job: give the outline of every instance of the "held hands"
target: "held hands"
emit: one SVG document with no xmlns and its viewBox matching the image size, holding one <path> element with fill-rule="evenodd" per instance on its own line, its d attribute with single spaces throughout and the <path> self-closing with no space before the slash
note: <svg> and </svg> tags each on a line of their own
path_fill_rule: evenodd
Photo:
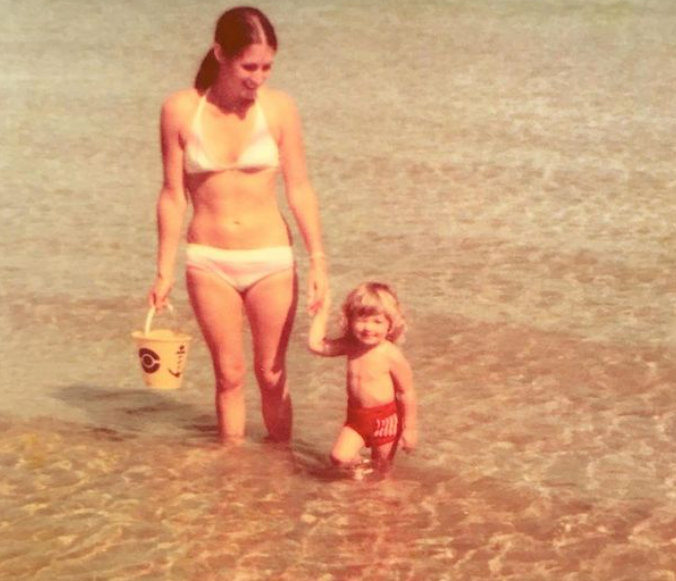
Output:
<svg viewBox="0 0 676 581">
<path fill-rule="evenodd" d="M 319 254 L 310 258 L 312 259 L 308 276 L 307 301 L 309 314 L 314 315 L 323 307 L 325 302 L 328 302 L 328 278 L 326 270 L 326 262 L 323 254 Z"/>
<path fill-rule="evenodd" d="M 327 319 L 330 312 L 331 304 L 331 294 L 329 289 L 327 288 L 324 294 L 323 300 L 319 303 L 311 314 L 315 316 L 318 315 L 323 315 Z"/>
<path fill-rule="evenodd" d="M 173 286 L 173 281 L 166 279 L 159 275 L 158 275 L 155 280 L 153 285 L 148 295 L 148 302 L 150 306 L 160 310 L 169 304 L 168 298 Z"/>
</svg>

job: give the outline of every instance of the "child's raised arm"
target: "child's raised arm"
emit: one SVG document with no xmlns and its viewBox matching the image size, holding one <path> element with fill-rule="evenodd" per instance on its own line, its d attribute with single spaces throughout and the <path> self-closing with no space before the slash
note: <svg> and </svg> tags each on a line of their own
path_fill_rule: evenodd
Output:
<svg viewBox="0 0 676 581">
<path fill-rule="evenodd" d="M 412 450 L 416 447 L 418 438 L 417 425 L 417 399 L 414 387 L 412 370 L 410 365 L 401 351 L 395 347 L 392 351 L 391 368 L 390 372 L 394 383 L 396 393 L 402 409 L 401 418 L 401 429 L 402 429 L 400 441 L 403 449 L 408 451 Z"/>
<path fill-rule="evenodd" d="M 313 317 L 308 338 L 308 348 L 315 354 L 329 357 L 343 355 L 345 354 L 345 343 L 343 339 L 328 339 L 326 335 L 330 306 L 330 301 L 328 295 L 319 308 L 318 308 Z"/>
</svg>

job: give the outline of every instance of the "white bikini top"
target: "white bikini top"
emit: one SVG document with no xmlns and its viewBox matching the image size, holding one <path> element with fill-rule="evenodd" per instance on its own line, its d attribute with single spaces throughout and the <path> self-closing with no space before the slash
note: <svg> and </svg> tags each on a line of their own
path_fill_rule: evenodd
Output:
<svg viewBox="0 0 676 581">
<path fill-rule="evenodd" d="M 230 164 L 224 164 L 218 163 L 211 159 L 206 151 L 201 126 L 201 119 L 207 94 L 205 93 L 201 98 L 193 118 L 191 128 L 184 151 L 184 169 L 187 174 L 236 170 L 245 171 L 260 171 L 268 169 L 275 169 L 279 167 L 279 152 L 277 144 L 269 130 L 263 110 L 257 100 L 254 104 L 254 111 L 255 117 L 253 131 L 248 143 L 236 161 Z"/>
</svg>

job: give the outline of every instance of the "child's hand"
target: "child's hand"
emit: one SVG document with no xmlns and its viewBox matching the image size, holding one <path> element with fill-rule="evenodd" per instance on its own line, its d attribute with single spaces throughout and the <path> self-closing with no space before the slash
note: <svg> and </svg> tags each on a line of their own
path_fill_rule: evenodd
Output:
<svg viewBox="0 0 676 581">
<path fill-rule="evenodd" d="M 418 433 L 416 428 L 405 428 L 402 432 L 400 440 L 401 445 L 404 451 L 408 452 L 412 452 L 416 448 L 418 441 Z"/>
</svg>

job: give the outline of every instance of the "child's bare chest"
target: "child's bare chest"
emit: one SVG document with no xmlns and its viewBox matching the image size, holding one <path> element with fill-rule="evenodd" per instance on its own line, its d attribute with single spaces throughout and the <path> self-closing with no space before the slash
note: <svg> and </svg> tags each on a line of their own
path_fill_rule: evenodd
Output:
<svg viewBox="0 0 676 581">
<path fill-rule="evenodd" d="M 368 391 L 386 389 L 392 385 L 389 361 L 383 352 L 369 352 L 357 357 L 349 357 L 347 363 L 347 374 L 348 388 L 354 391 L 360 391 L 364 390 Z"/>
</svg>

